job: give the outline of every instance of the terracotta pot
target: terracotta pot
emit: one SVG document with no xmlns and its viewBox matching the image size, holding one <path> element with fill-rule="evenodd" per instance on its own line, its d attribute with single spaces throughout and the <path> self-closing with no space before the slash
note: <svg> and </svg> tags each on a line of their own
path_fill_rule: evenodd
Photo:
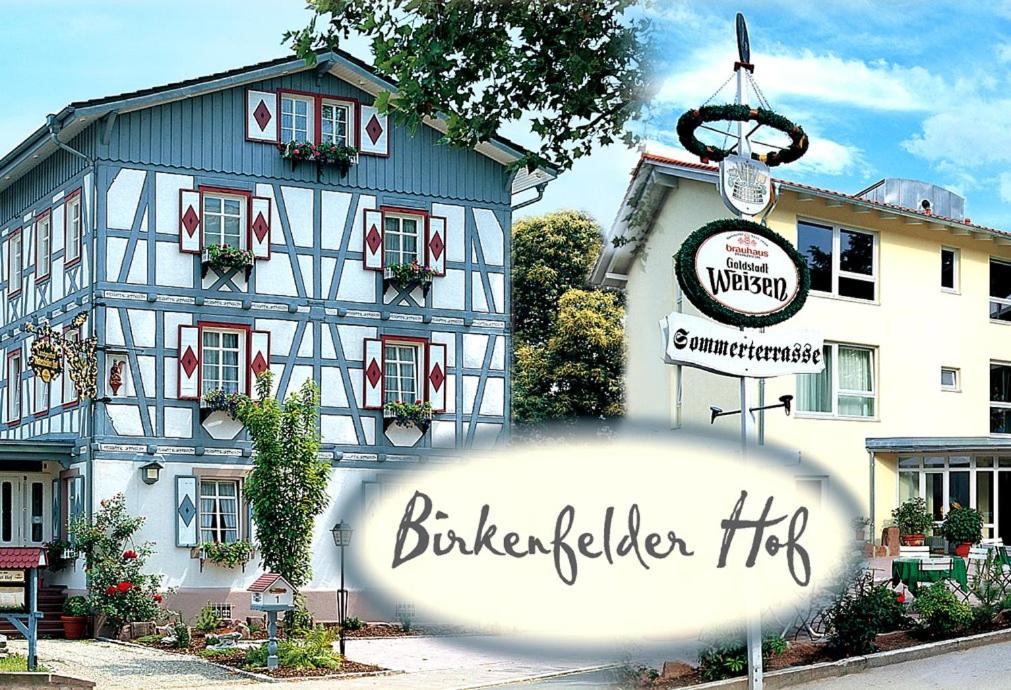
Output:
<svg viewBox="0 0 1011 690">
<path fill-rule="evenodd" d="M 955 546 L 954 549 L 956 555 L 963 558 L 968 556 L 971 546 L 971 542 L 964 542 Z"/>
<path fill-rule="evenodd" d="M 900 537 L 902 545 L 907 546 L 923 546 L 925 539 L 925 534 L 905 534 Z"/>
<path fill-rule="evenodd" d="M 61 615 L 61 621 L 63 625 L 65 638 L 72 640 L 83 639 L 88 620 L 88 616 L 71 616 Z"/>
</svg>

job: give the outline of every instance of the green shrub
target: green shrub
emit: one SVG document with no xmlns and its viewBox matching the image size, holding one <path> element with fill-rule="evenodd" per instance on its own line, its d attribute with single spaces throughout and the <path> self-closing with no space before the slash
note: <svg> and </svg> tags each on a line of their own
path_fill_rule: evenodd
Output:
<svg viewBox="0 0 1011 690">
<path fill-rule="evenodd" d="M 972 625 L 974 619 L 972 607 L 958 599 L 942 581 L 920 589 L 913 606 L 921 616 L 921 628 L 928 636 L 938 638 L 954 636 Z"/>
<path fill-rule="evenodd" d="M 283 629 L 284 637 L 289 639 L 303 637 L 314 625 L 314 620 L 311 613 L 306 606 L 304 596 L 296 594 L 295 599 L 295 608 L 285 612 L 283 622 Z"/>
<path fill-rule="evenodd" d="M 158 643 L 162 639 L 163 635 L 159 634 L 154 634 L 150 635 L 141 636 L 134 641 L 141 644 L 154 644 Z"/>
<path fill-rule="evenodd" d="M 219 622 L 217 614 L 213 605 L 209 601 L 200 611 L 194 620 L 193 627 L 202 632 L 206 633 L 211 632 L 217 629 Z"/>
<path fill-rule="evenodd" d="M 357 617 L 347 617 L 342 621 L 341 626 L 347 631 L 355 631 L 362 630 L 366 625 L 364 621 Z"/>
<path fill-rule="evenodd" d="M 332 649 L 337 634 L 336 630 L 322 626 L 316 626 L 305 632 L 305 638 L 294 640 L 290 639 L 279 642 L 277 652 L 279 665 L 287 668 L 306 669 L 339 669 L 343 661 L 342 657 Z M 245 660 L 247 666 L 257 668 L 266 667 L 268 652 L 267 643 L 247 649 Z"/>
<path fill-rule="evenodd" d="M 892 511 L 892 519 L 899 528 L 901 534 L 905 535 L 914 534 L 923 534 L 933 526 L 933 518 L 926 508 L 926 501 L 920 496 L 906 501 Z"/>
<path fill-rule="evenodd" d="M 91 611 L 90 607 L 86 598 L 82 596 L 70 596 L 65 602 L 63 606 L 64 613 L 68 616 L 86 616 L 90 615 Z"/>
<path fill-rule="evenodd" d="M 878 634 L 909 627 L 910 622 L 902 604 L 898 603 L 896 593 L 885 584 L 857 588 L 857 592 L 847 592 L 838 598 L 828 612 L 829 634 L 827 643 L 830 652 L 841 657 L 864 655 L 876 650 L 875 639 Z"/>
<path fill-rule="evenodd" d="M 743 635 L 737 634 L 722 637 L 712 642 L 698 653 L 698 666 L 700 675 L 704 681 L 722 680 L 742 675 L 747 669 L 747 646 Z M 780 635 L 768 635 L 763 638 L 762 647 L 763 663 L 767 663 L 771 656 L 782 653 L 788 647 L 786 642 Z"/>
<path fill-rule="evenodd" d="M 173 633 L 176 638 L 176 648 L 185 648 L 189 646 L 191 642 L 190 628 L 181 620 L 173 625 Z"/>
<path fill-rule="evenodd" d="M 982 538 L 983 517 L 980 512 L 972 508 L 959 506 L 951 509 L 941 526 L 941 533 L 951 544 L 978 543 Z"/>
</svg>

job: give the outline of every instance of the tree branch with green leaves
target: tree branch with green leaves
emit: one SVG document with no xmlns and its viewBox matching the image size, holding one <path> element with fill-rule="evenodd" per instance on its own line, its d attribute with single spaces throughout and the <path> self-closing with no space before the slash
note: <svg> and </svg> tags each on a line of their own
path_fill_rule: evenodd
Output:
<svg viewBox="0 0 1011 690">
<path fill-rule="evenodd" d="M 529 128 L 543 140 L 539 151 L 524 156 L 516 165 L 531 169 L 550 164 L 568 170 L 576 159 L 589 154 L 594 147 L 622 141 L 631 146 L 636 139 L 625 126 L 639 116 L 652 89 L 653 37 L 650 23 L 633 0 L 530 0 L 526 2 L 480 2 L 441 0 L 309 0 L 314 14 L 308 26 L 283 33 L 283 40 L 311 64 L 320 52 L 338 47 L 341 40 L 358 34 L 370 42 L 376 71 L 397 85 L 396 93 L 381 92 L 376 99 L 377 107 L 414 132 L 428 118 L 443 116 L 446 128 L 445 142 L 468 149 L 491 138 L 505 125 L 529 117 Z"/>
</svg>

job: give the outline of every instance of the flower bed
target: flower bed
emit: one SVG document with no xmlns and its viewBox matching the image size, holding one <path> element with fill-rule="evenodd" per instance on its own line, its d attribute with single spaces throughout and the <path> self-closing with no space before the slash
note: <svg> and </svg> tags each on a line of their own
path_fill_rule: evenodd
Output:
<svg viewBox="0 0 1011 690">
<path fill-rule="evenodd" d="M 231 393 L 226 393 L 220 389 L 215 389 L 206 392 L 201 398 L 201 408 L 206 410 L 227 412 L 232 419 L 236 419 L 239 405 L 249 397 L 237 392 Z"/>
<path fill-rule="evenodd" d="M 414 426 L 423 427 L 431 421 L 433 413 L 433 408 L 431 403 L 418 400 L 412 403 L 408 402 L 387 402 L 384 406 L 384 418 L 393 421 L 397 426 L 406 427 Z"/>
<path fill-rule="evenodd" d="M 218 271 L 233 269 L 247 269 L 252 267 L 255 261 L 253 254 L 250 250 L 246 250 L 226 245 L 209 245 L 203 249 L 202 260 L 206 265 Z"/>
<path fill-rule="evenodd" d="M 302 142 L 292 141 L 281 146 L 281 157 L 292 161 L 293 168 L 297 162 L 304 161 L 315 162 L 320 166 L 328 165 L 336 167 L 342 176 L 346 175 L 352 164 L 358 163 L 358 152 L 356 147 L 331 143 L 317 145 L 311 142 Z"/>
<path fill-rule="evenodd" d="M 409 263 L 391 264 L 385 267 L 384 272 L 384 278 L 394 284 L 403 288 L 414 285 L 426 286 L 430 285 L 435 275 L 433 269 L 426 265 L 421 265 L 416 260 Z"/>
</svg>

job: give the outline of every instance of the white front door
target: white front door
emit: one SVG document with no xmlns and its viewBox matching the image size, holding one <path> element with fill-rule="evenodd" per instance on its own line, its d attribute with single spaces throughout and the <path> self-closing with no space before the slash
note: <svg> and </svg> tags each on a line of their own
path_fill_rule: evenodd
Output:
<svg viewBox="0 0 1011 690">
<path fill-rule="evenodd" d="M 50 480 L 43 475 L 0 474 L 0 546 L 34 546 L 44 544 L 49 539 L 51 512 Z"/>
</svg>

